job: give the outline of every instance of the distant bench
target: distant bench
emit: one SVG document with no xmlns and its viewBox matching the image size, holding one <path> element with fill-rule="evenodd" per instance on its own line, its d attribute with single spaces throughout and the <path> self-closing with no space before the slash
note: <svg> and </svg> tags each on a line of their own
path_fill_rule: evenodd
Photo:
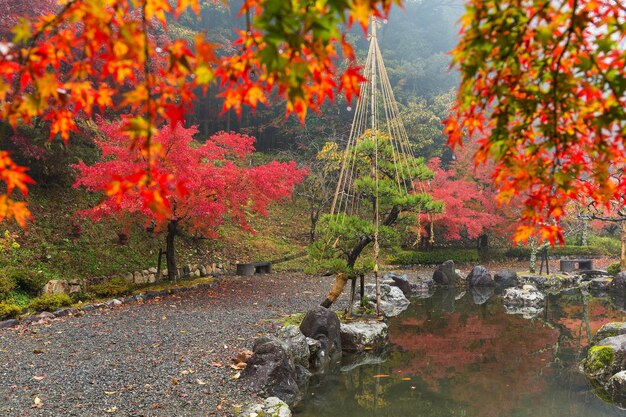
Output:
<svg viewBox="0 0 626 417">
<path fill-rule="evenodd" d="M 560 259 L 560 271 L 565 272 L 571 272 L 575 270 L 583 270 L 587 271 L 589 270 L 593 270 L 593 259 Z"/>
<path fill-rule="evenodd" d="M 238 275 L 246 276 L 250 276 L 256 274 L 270 274 L 272 271 L 272 266 L 271 262 L 258 262 L 254 263 L 241 263 L 237 264 L 236 273 Z"/>
</svg>

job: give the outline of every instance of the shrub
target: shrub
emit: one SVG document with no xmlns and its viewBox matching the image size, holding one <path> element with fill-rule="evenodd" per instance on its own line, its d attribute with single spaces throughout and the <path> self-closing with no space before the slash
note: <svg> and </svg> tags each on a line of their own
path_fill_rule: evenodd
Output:
<svg viewBox="0 0 626 417">
<path fill-rule="evenodd" d="M 607 273 L 614 276 L 618 274 L 621 270 L 620 267 L 620 263 L 619 261 L 611 264 L 607 267 Z"/>
<path fill-rule="evenodd" d="M 0 300 L 3 299 L 7 298 L 10 294 L 15 288 L 15 281 L 9 276 L 1 273 L 0 278 Z"/>
<path fill-rule="evenodd" d="M 612 254 L 609 248 L 589 246 L 556 246 L 553 248 L 548 248 L 548 256 L 554 256 L 558 257 L 569 256 L 589 257 L 594 256 L 607 256 Z M 519 260 L 526 260 L 530 259 L 531 249 L 528 247 L 519 246 L 509 249 L 505 252 L 505 256 L 509 258 L 515 258 Z"/>
<path fill-rule="evenodd" d="M 590 235 L 588 239 L 589 245 L 597 250 L 600 250 L 604 251 L 606 255 L 613 256 L 619 256 L 621 252 L 621 242 L 618 237 L 606 236 L 600 236 Z"/>
<path fill-rule="evenodd" d="M 10 302 L 6 302 L 2 301 L 4 302 L 0 302 L 0 319 L 14 318 L 20 315 L 23 309 L 19 306 Z"/>
<path fill-rule="evenodd" d="M 33 299 L 29 305 L 29 308 L 35 311 L 53 311 L 65 306 L 68 306 L 72 304 L 72 300 L 69 295 L 61 293 L 56 293 L 52 294 L 45 294 L 40 297 Z"/>
<path fill-rule="evenodd" d="M 121 277 L 116 277 L 107 281 L 97 284 L 90 286 L 90 291 L 97 296 L 102 297 L 112 297 L 129 293 L 132 289 L 132 285 L 127 282 Z"/>
<path fill-rule="evenodd" d="M 440 264 L 448 260 L 452 260 L 456 263 L 466 263 L 479 262 L 479 255 L 477 249 L 436 249 L 428 252 L 410 251 L 405 250 L 397 251 L 391 262 L 402 265 L 427 264 Z"/>
<path fill-rule="evenodd" d="M 34 271 L 18 269 L 11 269 L 9 273 L 13 278 L 18 288 L 28 293 L 33 295 L 37 295 L 44 286 L 47 280 L 43 275 L 38 273 Z"/>
</svg>

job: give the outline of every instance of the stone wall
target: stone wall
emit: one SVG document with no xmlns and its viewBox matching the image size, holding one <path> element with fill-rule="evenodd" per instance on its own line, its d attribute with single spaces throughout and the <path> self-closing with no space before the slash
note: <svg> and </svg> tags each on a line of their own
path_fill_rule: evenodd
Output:
<svg viewBox="0 0 626 417">
<path fill-rule="evenodd" d="M 179 279 L 203 277 L 213 275 L 226 273 L 231 267 L 230 262 L 225 262 L 213 263 L 204 265 L 200 264 L 188 264 L 177 270 Z M 122 276 L 128 282 L 136 285 L 140 285 L 154 283 L 167 278 L 168 274 L 168 270 L 166 269 L 162 270 L 160 276 L 157 273 L 157 268 L 151 266 L 151 268 L 139 271 L 133 271 Z M 106 278 L 101 281 L 103 281 L 110 278 Z M 89 282 L 93 284 L 94 282 Z"/>
</svg>

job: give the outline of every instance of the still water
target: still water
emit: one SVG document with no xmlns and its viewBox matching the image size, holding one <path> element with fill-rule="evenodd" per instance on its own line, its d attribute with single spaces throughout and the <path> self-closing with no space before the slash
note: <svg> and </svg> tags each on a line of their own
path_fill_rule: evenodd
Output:
<svg viewBox="0 0 626 417">
<path fill-rule="evenodd" d="M 612 321 L 625 321 L 624 300 L 583 294 L 577 290 L 565 295 L 547 297 L 545 309 L 535 318 L 526 318 L 519 314 L 506 314 L 500 297 L 494 295 L 487 300 L 475 294 L 447 290 L 437 292 L 430 298 L 412 299 L 409 309 L 390 321 L 391 349 L 384 360 L 374 357 L 361 359 L 369 364 L 357 366 L 345 360 L 335 369 L 312 381 L 304 401 L 294 410 L 296 417 L 408 416 L 437 417 L 461 416 L 466 417 L 583 417 L 625 416 L 626 412 L 599 399 L 577 368 L 590 338 L 603 324 Z"/>
</svg>

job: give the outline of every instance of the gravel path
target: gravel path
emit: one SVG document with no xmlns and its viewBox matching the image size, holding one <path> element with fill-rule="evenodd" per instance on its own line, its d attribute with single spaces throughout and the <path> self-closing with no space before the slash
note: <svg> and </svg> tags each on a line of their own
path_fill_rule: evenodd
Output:
<svg viewBox="0 0 626 417">
<path fill-rule="evenodd" d="M 230 368 L 231 361 L 241 349 L 251 347 L 253 339 L 264 333 L 272 334 L 282 324 L 272 318 L 306 311 L 320 302 L 332 283 L 334 277 L 315 277 L 295 273 L 248 277 L 224 277 L 210 290 L 196 290 L 149 301 L 89 312 L 81 317 L 69 317 L 0 331 L 0 416 L 210 416 L 233 415 L 235 404 L 242 404 L 254 398 L 253 394 L 244 392 L 233 377 L 237 371 Z"/>
</svg>

